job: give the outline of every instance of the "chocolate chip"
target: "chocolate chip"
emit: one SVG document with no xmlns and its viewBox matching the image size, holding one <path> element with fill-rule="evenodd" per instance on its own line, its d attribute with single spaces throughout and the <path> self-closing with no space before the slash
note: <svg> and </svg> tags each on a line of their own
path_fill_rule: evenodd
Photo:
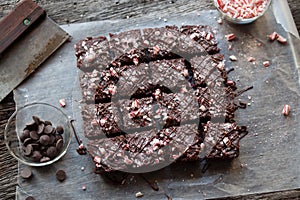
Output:
<svg viewBox="0 0 300 200">
<path fill-rule="evenodd" d="M 40 144 L 45 146 L 49 144 L 51 141 L 50 137 L 47 135 L 42 135 L 39 140 Z"/>
<path fill-rule="evenodd" d="M 59 139 L 56 144 L 56 147 L 58 151 L 61 151 L 63 146 L 63 139 Z"/>
<path fill-rule="evenodd" d="M 42 134 L 44 130 L 45 126 L 42 122 L 38 127 L 37 133 L 40 134 Z"/>
<path fill-rule="evenodd" d="M 53 130 L 53 127 L 51 125 L 47 125 L 44 129 L 44 133 L 47 134 L 51 134 Z"/>
<path fill-rule="evenodd" d="M 53 135 L 50 135 L 50 145 L 53 145 L 55 143 L 56 139 L 57 138 Z"/>
<path fill-rule="evenodd" d="M 37 143 L 31 143 L 33 144 L 29 144 L 33 147 L 33 150 L 39 150 L 40 149 L 40 145 Z"/>
<path fill-rule="evenodd" d="M 52 159 L 56 157 L 57 155 L 57 151 L 56 147 L 51 146 L 51 148 L 50 146 L 47 150 L 47 156 Z"/>
<path fill-rule="evenodd" d="M 56 143 L 59 139 L 63 139 L 62 135 L 56 135 L 55 137 L 56 139 Z"/>
<path fill-rule="evenodd" d="M 50 161 L 51 159 L 48 157 L 45 156 L 41 158 L 40 161 L 41 163 Z"/>
<path fill-rule="evenodd" d="M 30 130 L 35 130 L 37 126 L 34 121 L 32 122 L 26 123 L 26 126 L 24 130 L 26 129 L 32 131 Z"/>
<path fill-rule="evenodd" d="M 56 172 L 56 176 L 57 180 L 62 181 L 64 181 L 66 178 L 66 174 L 64 170 L 59 170 Z"/>
<path fill-rule="evenodd" d="M 24 140 L 23 144 L 25 147 L 32 142 L 32 139 L 30 138 L 28 138 Z"/>
<path fill-rule="evenodd" d="M 25 179 L 29 179 L 32 175 L 32 174 L 31 170 L 27 167 L 25 167 L 20 173 L 21 177 Z"/>
<path fill-rule="evenodd" d="M 39 162 L 42 157 L 41 153 L 38 151 L 33 151 L 32 156 L 30 157 L 33 162 Z"/>
<path fill-rule="evenodd" d="M 59 124 L 56 128 L 57 133 L 62 134 L 64 133 L 64 130 L 62 126 L 60 125 Z"/>
<path fill-rule="evenodd" d="M 33 151 L 33 148 L 31 144 L 28 144 L 24 149 L 24 155 L 26 156 L 30 156 Z"/>
<path fill-rule="evenodd" d="M 40 119 L 36 116 L 32 116 L 32 118 L 36 125 L 39 125 L 40 123 Z"/>
<path fill-rule="evenodd" d="M 52 126 L 52 123 L 50 121 L 46 121 L 43 123 L 47 126 L 48 125 Z"/>
<path fill-rule="evenodd" d="M 37 132 L 35 131 L 30 131 L 30 138 L 32 138 L 34 140 L 38 140 L 39 138 L 39 136 Z"/>
<path fill-rule="evenodd" d="M 27 196 L 25 200 L 34 200 L 36 199 L 32 196 L 28 196 L 28 198 Z"/>
<path fill-rule="evenodd" d="M 23 143 L 24 141 L 24 140 L 30 137 L 30 133 L 29 135 L 30 131 L 29 130 L 25 130 L 21 132 L 23 133 L 20 134 L 20 139 Z"/>
</svg>

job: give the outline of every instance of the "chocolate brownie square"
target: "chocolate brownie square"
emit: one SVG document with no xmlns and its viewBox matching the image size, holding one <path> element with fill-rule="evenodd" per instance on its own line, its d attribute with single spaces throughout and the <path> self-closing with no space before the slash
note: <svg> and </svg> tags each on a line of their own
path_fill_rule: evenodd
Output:
<svg viewBox="0 0 300 200">
<path fill-rule="evenodd" d="M 206 158 L 215 159 L 230 159 L 238 157 L 239 153 L 239 143 L 242 138 L 248 133 L 247 128 L 243 126 L 241 127 L 238 126 L 234 123 L 216 123 L 208 122 L 208 123 L 204 125 L 205 138 L 204 141 Z"/>
<path fill-rule="evenodd" d="M 180 28 L 180 32 L 188 36 L 199 44 L 210 54 L 214 54 L 219 52 L 220 50 L 217 46 L 217 41 L 215 37 L 215 35 L 212 29 L 208 26 L 195 26 L 185 25 L 187 26 L 183 26 Z"/>
<path fill-rule="evenodd" d="M 95 171 L 100 173 L 103 172 L 119 171 L 136 172 L 142 171 L 146 169 L 151 171 L 168 165 L 186 153 L 190 146 L 194 145 L 197 132 L 197 125 L 187 125 L 180 127 L 172 127 L 168 129 L 164 129 L 157 133 L 153 131 L 136 132 L 132 134 L 119 136 L 112 138 L 108 138 L 90 141 L 88 145 L 88 149 L 95 162 L 96 167 Z M 198 154 L 194 152 L 193 157 Z M 198 152 L 202 151 L 198 148 Z"/>
<path fill-rule="evenodd" d="M 108 138 L 109 137 L 115 136 L 121 134 L 120 123 L 121 125 L 121 120 L 119 117 L 118 109 L 117 108 L 115 103 L 111 102 L 112 103 L 100 103 L 96 105 L 97 109 L 97 119 L 102 130 Z"/>
<path fill-rule="evenodd" d="M 84 129 L 84 136 L 87 138 L 98 138 L 105 137 L 105 135 L 100 126 L 97 114 L 97 110 L 96 105 L 92 104 L 88 104 L 90 105 L 82 105 L 81 108 L 81 112 L 83 121 Z"/>
<path fill-rule="evenodd" d="M 157 46 L 159 49 L 168 51 L 172 51 L 172 49 L 176 46 L 177 38 L 178 38 L 180 33 L 178 30 L 168 29 L 164 27 L 160 28 L 147 28 L 142 30 L 143 32 L 144 42 L 148 47 L 152 47 Z"/>
<path fill-rule="evenodd" d="M 77 58 L 77 67 L 84 71 L 88 71 L 90 72 L 94 70 L 94 69 L 99 70 L 105 69 L 108 64 L 112 61 L 110 54 L 109 44 L 107 38 L 103 36 L 99 37 L 87 37 L 86 39 L 82 40 L 81 40 L 75 44 L 75 54 Z"/>
<path fill-rule="evenodd" d="M 188 80 L 188 71 L 186 68 L 185 63 L 183 59 L 174 59 L 170 60 L 161 60 L 149 63 L 150 69 L 151 69 L 151 73 L 152 83 L 156 85 L 161 85 L 168 88 L 174 93 L 181 92 L 179 91 L 183 88 L 187 88 L 191 87 L 191 85 Z"/>
<path fill-rule="evenodd" d="M 119 107 L 122 118 L 123 124 L 123 129 L 121 129 L 125 132 L 134 130 L 142 128 L 142 127 L 149 128 L 149 129 L 154 128 L 154 122 L 153 115 L 154 111 L 153 104 L 153 98 L 151 97 L 147 97 L 149 98 L 133 99 L 132 100 L 128 99 L 120 100 L 118 103 L 118 107 Z"/>
<path fill-rule="evenodd" d="M 85 72 L 80 75 L 80 85 L 82 93 L 82 98 L 83 102 L 88 103 L 95 103 L 95 97 L 101 78 L 101 73 L 97 70 L 94 69 L 92 72 Z"/>
<path fill-rule="evenodd" d="M 145 47 L 143 41 L 142 34 L 141 36 L 141 32 L 138 28 L 137 30 L 132 30 L 123 32 L 116 34 L 110 34 L 110 42 L 109 40 L 110 51 L 112 52 L 113 56 L 112 55 L 113 59 L 114 60 L 118 58 L 122 55 L 129 52 L 133 49 L 142 49 Z"/>
</svg>

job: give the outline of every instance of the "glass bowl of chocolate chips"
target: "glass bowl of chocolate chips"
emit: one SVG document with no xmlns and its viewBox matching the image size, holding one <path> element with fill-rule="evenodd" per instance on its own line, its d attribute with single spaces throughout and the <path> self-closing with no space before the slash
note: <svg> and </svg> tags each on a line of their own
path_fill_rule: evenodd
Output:
<svg viewBox="0 0 300 200">
<path fill-rule="evenodd" d="M 58 108 L 49 104 L 43 103 L 33 103 L 24 106 L 24 107 L 17 109 L 9 119 L 7 124 L 6 124 L 4 136 L 5 143 L 11 155 L 23 163 L 30 166 L 44 166 L 49 165 L 57 161 L 64 156 L 71 142 L 72 136 L 69 118 Z"/>
<path fill-rule="evenodd" d="M 215 6 L 222 16 L 226 20 L 236 24 L 248 24 L 253 22 L 259 18 L 264 15 L 264 14 L 268 9 L 271 3 L 271 0 L 213 0 Z"/>
</svg>

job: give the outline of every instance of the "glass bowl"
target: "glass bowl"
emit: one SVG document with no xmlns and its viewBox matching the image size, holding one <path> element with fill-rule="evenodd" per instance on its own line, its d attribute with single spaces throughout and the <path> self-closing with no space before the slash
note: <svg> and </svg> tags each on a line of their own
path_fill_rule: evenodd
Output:
<svg viewBox="0 0 300 200">
<path fill-rule="evenodd" d="M 234 23 L 235 24 L 248 24 L 253 22 L 259 18 L 264 15 L 264 13 L 268 10 L 269 6 L 270 8 L 271 0 L 265 0 L 265 3 L 264 10 L 254 17 L 250 18 L 246 18 L 236 17 L 238 18 L 232 17 L 228 14 L 223 11 L 220 7 L 218 2 L 221 0 L 213 0 L 214 4 L 217 9 L 221 14 L 223 18 L 230 22 Z"/>
<path fill-rule="evenodd" d="M 8 121 L 5 128 L 4 137 L 5 143 L 11 155 L 24 164 L 31 166 L 44 166 L 49 165 L 57 161 L 65 155 L 71 142 L 72 136 L 70 125 L 70 121 L 66 114 L 58 108 L 49 104 L 43 103 L 31 103 L 15 111 Z"/>
</svg>

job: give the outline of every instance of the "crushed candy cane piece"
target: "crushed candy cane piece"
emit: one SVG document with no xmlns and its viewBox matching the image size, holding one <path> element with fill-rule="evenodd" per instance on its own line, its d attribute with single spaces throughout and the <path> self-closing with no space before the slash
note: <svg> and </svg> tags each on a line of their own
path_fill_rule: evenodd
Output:
<svg viewBox="0 0 300 200">
<path fill-rule="evenodd" d="M 145 195 L 141 192 L 137 192 L 135 195 L 137 199 L 138 198 L 143 197 Z"/>
<path fill-rule="evenodd" d="M 277 32 L 274 32 L 268 36 L 271 41 L 272 41 L 276 40 L 279 36 Z"/>
<path fill-rule="evenodd" d="M 236 38 L 234 33 L 229 34 L 225 35 L 225 37 L 227 41 L 231 41 L 235 39 Z"/>
<path fill-rule="evenodd" d="M 217 21 L 218 24 L 222 24 L 223 22 L 222 18 L 219 18 Z"/>
<path fill-rule="evenodd" d="M 284 109 L 283 107 L 282 113 L 284 116 L 288 116 L 290 112 L 291 107 L 288 105 L 284 105 Z"/>
<path fill-rule="evenodd" d="M 233 55 L 232 55 L 228 57 L 230 58 L 229 59 L 232 61 L 237 61 L 237 57 Z"/>
<path fill-rule="evenodd" d="M 286 44 L 287 43 L 287 39 L 280 35 L 279 35 L 277 39 L 278 42 L 282 44 Z"/>
<path fill-rule="evenodd" d="M 253 62 L 257 60 L 253 57 L 249 57 L 248 60 L 248 62 Z"/>
<path fill-rule="evenodd" d="M 270 63 L 270 61 L 264 61 L 263 63 L 264 67 L 269 67 Z"/>
<path fill-rule="evenodd" d="M 59 100 L 59 104 L 61 107 L 65 107 L 66 105 L 66 100 L 65 99 L 61 99 Z"/>
</svg>

